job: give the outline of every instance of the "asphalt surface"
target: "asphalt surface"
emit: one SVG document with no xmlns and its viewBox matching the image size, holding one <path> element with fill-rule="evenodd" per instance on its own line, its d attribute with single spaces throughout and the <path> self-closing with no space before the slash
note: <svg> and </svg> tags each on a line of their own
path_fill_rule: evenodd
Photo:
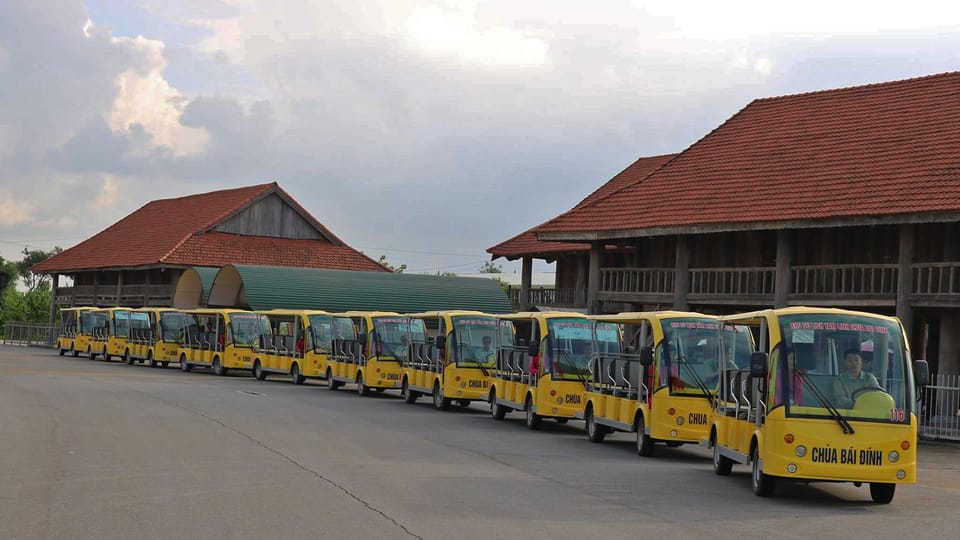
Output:
<svg viewBox="0 0 960 540">
<path fill-rule="evenodd" d="M 578 421 L 563 426 L 547 421 L 540 432 L 527 431 L 516 412 L 500 423 L 491 419 L 484 404 L 436 412 L 423 397 L 416 405 L 406 405 L 392 392 L 361 399 L 347 388 L 330 392 L 316 380 L 297 387 L 282 379 L 259 382 L 240 372 L 219 379 L 203 369 L 191 373 L 58 356 L 53 351 L 0 346 L 0 539 L 53 538 L 485 538 L 622 538 L 652 535 L 656 538 L 958 538 L 960 498 L 960 445 L 921 444 L 919 484 L 899 487 L 892 505 L 871 504 L 868 489 L 846 484 L 778 485 L 776 497 L 765 499 L 752 495 L 748 468 L 736 467 L 731 478 L 713 475 L 708 452 L 698 447 L 658 448 L 654 458 L 637 457 L 632 437 L 618 433 L 599 445 L 588 442 Z"/>
</svg>

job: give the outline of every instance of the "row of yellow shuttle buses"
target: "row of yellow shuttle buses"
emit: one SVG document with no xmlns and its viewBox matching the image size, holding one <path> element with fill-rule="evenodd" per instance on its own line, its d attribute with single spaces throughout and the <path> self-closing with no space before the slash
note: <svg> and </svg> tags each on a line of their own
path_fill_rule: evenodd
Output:
<svg viewBox="0 0 960 540">
<path fill-rule="evenodd" d="M 598 443 L 614 431 L 634 434 L 638 454 L 651 457 L 657 444 L 672 446 L 695 443 L 712 449 L 714 472 L 729 475 L 734 464 L 750 465 L 754 493 L 770 496 L 778 481 L 867 483 L 874 502 L 891 502 L 897 484 L 916 482 L 917 386 L 927 383 L 927 365 L 922 359 L 912 363 L 903 327 L 896 318 L 836 309 L 794 307 L 725 316 L 669 311 L 590 316 L 565 312 L 520 313 L 496 316 L 472 311 L 439 311 L 414 314 L 288 310 L 253 312 L 234 309 L 106 308 L 64 308 L 58 351 L 163 366 L 177 361 L 183 371 L 206 366 L 219 376 L 232 370 L 249 370 L 258 381 L 272 375 L 289 376 L 294 384 L 321 378 L 331 390 L 351 383 L 360 396 L 396 388 L 407 404 L 428 396 L 436 409 L 487 401 L 492 418 L 501 420 L 510 412 L 523 413 L 526 427 L 537 430 L 545 417 L 562 424 L 571 419 L 583 419 L 587 438 Z"/>
</svg>

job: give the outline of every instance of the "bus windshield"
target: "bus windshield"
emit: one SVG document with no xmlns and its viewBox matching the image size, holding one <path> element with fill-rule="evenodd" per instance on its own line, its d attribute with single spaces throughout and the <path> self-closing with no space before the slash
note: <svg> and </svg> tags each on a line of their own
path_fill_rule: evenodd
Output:
<svg viewBox="0 0 960 540">
<path fill-rule="evenodd" d="M 130 312 L 129 319 L 130 337 L 138 339 L 144 339 L 148 337 L 150 326 L 149 314 L 145 312 Z"/>
<path fill-rule="evenodd" d="M 556 318 L 548 320 L 547 349 L 544 353 L 545 361 L 544 366 L 549 369 L 554 378 L 568 380 L 583 380 L 588 373 L 588 365 L 592 350 L 593 331 L 591 321 L 580 318 Z"/>
<path fill-rule="evenodd" d="M 104 312 L 88 312 L 81 313 L 81 333 L 86 334 L 92 334 L 95 327 L 96 328 L 107 327 L 108 314 Z"/>
<path fill-rule="evenodd" d="M 245 313 L 235 312 L 229 314 L 233 346 L 250 348 L 257 344 L 261 335 L 270 335 L 271 331 L 269 324 L 269 320 L 265 317 L 252 313 Z"/>
<path fill-rule="evenodd" d="M 664 338 L 655 348 L 655 358 L 658 368 L 660 386 L 669 386 L 671 394 L 688 395 L 701 395 L 715 392 L 719 379 L 719 362 L 721 351 L 721 324 L 714 319 L 704 318 L 674 318 L 662 321 Z M 726 369 L 736 369 L 735 363 L 731 358 Z"/>
<path fill-rule="evenodd" d="M 425 341 L 426 335 L 424 321 L 420 319 L 410 319 L 394 316 L 389 317 L 374 317 L 374 326 L 376 333 L 378 355 L 390 358 L 399 359 L 405 358 L 408 343 L 413 342 L 421 343 Z"/>
<path fill-rule="evenodd" d="M 458 367 L 494 367 L 496 358 L 496 343 L 499 323 L 495 317 L 475 315 L 473 316 L 459 316 L 453 317 L 453 326 L 456 343 L 455 358 Z"/>
<path fill-rule="evenodd" d="M 308 316 L 310 327 L 310 333 L 315 352 L 325 353 L 329 353 L 332 339 L 332 327 L 333 317 L 329 315 L 322 315 L 318 314 Z"/>
<path fill-rule="evenodd" d="M 908 422 L 912 408 L 907 398 L 906 364 L 908 360 L 901 329 L 896 322 L 858 315 L 813 313 L 779 317 L 782 342 L 771 354 L 771 379 L 775 405 L 786 405 L 787 415 L 829 417 L 838 412 L 852 419 L 903 423 Z"/>
<path fill-rule="evenodd" d="M 176 343 L 180 341 L 180 336 L 189 325 L 194 324 L 193 318 L 189 315 L 184 313 L 173 311 L 165 311 L 160 313 L 160 323 L 161 337 L 162 341 L 170 343 Z"/>
</svg>

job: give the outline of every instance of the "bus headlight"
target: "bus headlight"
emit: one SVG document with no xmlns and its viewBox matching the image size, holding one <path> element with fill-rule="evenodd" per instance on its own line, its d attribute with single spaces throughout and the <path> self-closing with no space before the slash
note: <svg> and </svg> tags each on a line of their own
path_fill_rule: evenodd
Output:
<svg viewBox="0 0 960 540">
<path fill-rule="evenodd" d="M 787 467 L 787 471 L 790 473 L 796 473 L 797 469 L 797 467 L 796 465 L 791 463 Z"/>
<path fill-rule="evenodd" d="M 676 420 L 677 425 L 683 425 L 684 421 L 684 419 L 682 416 L 678 416 Z"/>
<path fill-rule="evenodd" d="M 805 457 L 807 450 L 805 446 L 803 445 L 798 445 L 795 449 L 795 455 L 798 457 Z"/>
<path fill-rule="evenodd" d="M 906 475 L 905 471 L 901 470 L 899 470 L 896 475 L 899 480 L 901 480 L 905 479 Z"/>
<path fill-rule="evenodd" d="M 896 463 L 899 459 L 899 453 L 896 451 L 892 451 L 888 454 L 888 458 L 891 463 Z"/>
</svg>

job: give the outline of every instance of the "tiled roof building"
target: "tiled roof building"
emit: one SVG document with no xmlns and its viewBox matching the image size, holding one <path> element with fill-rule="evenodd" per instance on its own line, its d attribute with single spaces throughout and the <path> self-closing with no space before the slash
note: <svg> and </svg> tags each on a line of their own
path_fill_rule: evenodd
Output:
<svg viewBox="0 0 960 540">
<path fill-rule="evenodd" d="M 583 256 L 570 298 L 583 299 L 580 308 L 595 312 L 671 307 L 719 313 L 786 305 L 837 306 L 898 315 L 911 334 L 914 356 L 946 361 L 939 368 L 960 369 L 960 201 L 960 73 L 945 73 L 921 78 L 754 100 L 717 128 L 639 180 L 582 204 L 533 229 L 533 237 L 544 245 L 567 242 L 575 246 L 591 245 L 590 256 Z M 508 252 L 500 244 L 489 250 L 497 256 L 546 258 L 527 233 L 524 247 Z"/>
<path fill-rule="evenodd" d="M 56 291 L 56 304 L 64 305 L 170 305 L 177 278 L 185 267 L 219 267 L 229 263 L 373 271 L 384 271 L 378 263 L 347 245 L 323 225 L 274 182 L 150 202 L 96 235 L 36 265 L 33 272 L 73 277 L 74 286 Z"/>
</svg>

